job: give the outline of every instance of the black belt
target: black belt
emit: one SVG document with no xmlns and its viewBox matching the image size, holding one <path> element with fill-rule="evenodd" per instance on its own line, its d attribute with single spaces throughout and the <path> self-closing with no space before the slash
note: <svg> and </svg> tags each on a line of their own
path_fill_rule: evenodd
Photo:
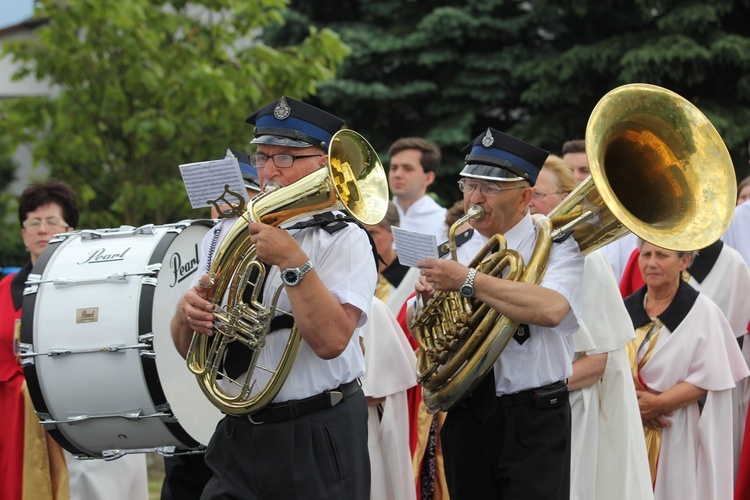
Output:
<svg viewBox="0 0 750 500">
<path fill-rule="evenodd" d="M 261 410 L 246 417 L 248 421 L 254 424 L 271 423 L 279 422 L 297 418 L 302 416 L 320 411 L 335 406 L 356 392 L 360 390 L 361 386 L 359 379 L 355 379 L 334 389 L 306 398 L 299 400 L 292 400 L 281 403 L 271 403 Z"/>
<path fill-rule="evenodd" d="M 554 393 L 565 393 L 567 385 L 564 380 L 552 384 L 511 394 L 504 395 L 497 398 L 497 407 L 507 407 L 527 403 L 538 398 L 543 394 Z"/>
</svg>

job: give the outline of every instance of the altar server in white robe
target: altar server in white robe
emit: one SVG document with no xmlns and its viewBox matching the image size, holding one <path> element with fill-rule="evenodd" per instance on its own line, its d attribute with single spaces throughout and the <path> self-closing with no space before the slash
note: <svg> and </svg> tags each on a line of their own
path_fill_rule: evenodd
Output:
<svg viewBox="0 0 750 500">
<path fill-rule="evenodd" d="M 626 305 L 636 332 L 636 339 L 628 345 L 628 350 L 645 433 L 656 500 L 668 499 L 695 500 L 704 499 L 727 500 L 733 497 L 732 405 L 731 390 L 735 384 L 750 374 L 730 326 L 720 308 L 704 294 L 698 292 L 682 280 L 680 275 L 690 264 L 691 254 L 666 250 L 645 242 L 641 246 L 639 263 L 646 285 L 626 299 Z M 699 411 L 698 400 L 705 396 L 705 406 Z"/>
<path fill-rule="evenodd" d="M 371 467 L 371 500 L 408 500 L 416 498 L 409 443 L 409 421 L 406 390 L 416 385 L 416 357 L 395 317 L 383 302 L 375 298 L 372 304 L 368 321 L 362 329 L 365 353 L 366 371 L 361 380 L 368 404 L 368 443 Z"/>
<path fill-rule="evenodd" d="M 722 239 L 726 243 L 737 250 L 742 256 L 748 266 L 750 266 L 750 203 L 743 203 L 735 208 L 735 212 L 732 220 Z"/>
<path fill-rule="evenodd" d="M 622 301 L 614 274 L 606 257 L 600 250 L 585 256 L 583 283 L 583 323 L 575 336 L 575 356 L 573 364 L 573 374 L 568 380 L 571 415 L 571 500 L 605 499 L 610 500 L 648 499 L 653 498 L 645 446 L 635 390 L 631 375 L 625 347 L 634 337 L 630 321 Z M 538 177 L 530 207 L 532 213 L 548 214 L 576 187 L 575 179 L 569 165 L 557 156 L 549 155 Z"/>
<path fill-rule="evenodd" d="M 725 315 L 735 336 L 740 343 L 745 361 L 750 365 L 750 343 L 747 332 L 750 319 L 750 270 L 740 254 L 720 240 L 699 251 L 687 271 L 683 272 L 683 277 L 692 287 L 711 298 L 719 307 Z M 736 474 L 744 433 L 748 404 L 750 400 L 750 387 L 747 379 L 737 383 L 737 385 L 732 391 L 734 418 L 733 424 L 734 440 L 734 469 Z"/>
</svg>

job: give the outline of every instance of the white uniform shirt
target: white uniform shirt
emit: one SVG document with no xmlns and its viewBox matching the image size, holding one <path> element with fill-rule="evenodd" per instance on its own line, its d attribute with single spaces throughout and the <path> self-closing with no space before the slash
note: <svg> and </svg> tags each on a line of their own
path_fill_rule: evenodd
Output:
<svg viewBox="0 0 750 500">
<path fill-rule="evenodd" d="M 545 274 L 540 285 L 560 293 L 568 300 L 571 310 L 557 327 L 546 328 L 530 324 L 530 338 L 521 345 L 512 338 L 494 366 L 497 396 L 509 394 L 550 384 L 564 379 L 572 375 L 572 361 L 574 353 L 573 335 L 579 328 L 578 318 L 581 318 L 581 296 L 584 262 L 575 240 L 569 238 L 562 242 L 553 244 Z M 528 213 L 521 221 L 504 235 L 508 243 L 508 248 L 517 250 L 523 257 L 525 265 L 530 261 L 536 239 L 536 230 L 531 217 Z M 457 254 L 459 263 L 468 264 L 476 255 L 468 253 L 479 245 L 467 243 L 458 248 Z M 475 231 L 471 239 L 479 238 L 483 245 L 488 240 Z"/>
<path fill-rule="evenodd" d="M 363 375 L 365 370 L 364 356 L 359 344 L 359 327 L 365 324 L 375 290 L 377 273 L 369 240 L 364 231 L 355 224 L 348 224 L 346 228 L 331 234 L 319 227 L 291 230 L 289 232 L 309 257 L 318 275 L 329 291 L 343 304 L 348 303 L 362 311 L 356 330 L 343 353 L 334 359 L 325 360 L 317 356 L 303 339 L 286 381 L 273 402 L 281 402 L 306 398 L 337 387 Z M 286 328 L 277 330 L 266 337 L 266 345 L 260 352 L 257 365 L 275 368 L 284 350 L 291 329 Z M 279 268 L 273 265 L 267 276 L 263 296 L 263 305 L 269 305 L 276 289 L 282 283 Z M 205 274 L 206 260 L 214 234 L 213 230 L 206 234 L 202 244 L 201 269 Z M 291 307 L 283 286 L 276 309 L 291 312 Z M 223 222 L 218 239 L 217 247 L 229 230 L 236 219 L 229 219 Z M 222 380 L 222 388 L 230 394 L 235 387 Z M 254 375 L 259 378 L 267 375 L 264 371 L 256 368 Z M 289 226 L 299 221 L 281 226 Z"/>
<path fill-rule="evenodd" d="M 432 234 L 436 236 L 438 245 L 446 240 L 448 228 L 446 224 L 446 217 L 447 209 L 441 206 L 428 195 L 425 195 L 410 206 L 405 213 L 395 199 L 394 202 L 397 208 L 400 219 L 398 227 L 402 229 L 427 234 Z"/>
</svg>

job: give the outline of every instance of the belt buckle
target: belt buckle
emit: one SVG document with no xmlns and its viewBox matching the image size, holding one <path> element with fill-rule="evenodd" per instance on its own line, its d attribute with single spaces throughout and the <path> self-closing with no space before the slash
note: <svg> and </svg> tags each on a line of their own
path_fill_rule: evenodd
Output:
<svg viewBox="0 0 750 500">
<path fill-rule="evenodd" d="M 333 389 L 335 390 L 326 391 L 328 399 L 329 407 L 333 407 L 340 403 L 340 402 L 344 400 L 344 395 L 342 390 L 338 389 Z"/>
<path fill-rule="evenodd" d="M 265 423 L 264 421 L 255 421 L 253 418 L 254 413 L 250 415 L 247 415 L 247 418 L 249 422 L 255 425 L 261 425 Z"/>
</svg>

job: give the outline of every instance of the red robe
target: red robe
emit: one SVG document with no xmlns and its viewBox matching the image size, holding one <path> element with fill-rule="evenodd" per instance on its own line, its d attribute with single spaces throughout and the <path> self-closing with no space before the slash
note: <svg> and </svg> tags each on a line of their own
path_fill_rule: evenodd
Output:
<svg viewBox="0 0 750 500">
<path fill-rule="evenodd" d="M 619 284 L 620 291 L 623 298 L 626 298 L 637 290 L 638 290 L 645 285 L 638 263 L 640 253 L 639 249 L 636 248 L 631 255 L 627 263 Z"/>
<path fill-rule="evenodd" d="M 22 498 L 23 472 L 24 427 L 24 399 L 22 391 L 24 375 L 15 353 L 16 337 L 16 323 L 20 325 L 21 309 L 15 309 L 11 294 L 11 284 L 14 274 L 0 280 L 0 475 L 0 498 L 13 500 Z"/>
<path fill-rule="evenodd" d="M 63 451 L 42 428 L 36 415 L 26 388 L 24 374 L 16 354 L 16 344 L 20 330 L 22 288 L 31 269 L 30 263 L 20 273 L 3 278 L 0 282 L 0 500 L 65 500 L 69 498 L 67 471 Z"/>
</svg>

